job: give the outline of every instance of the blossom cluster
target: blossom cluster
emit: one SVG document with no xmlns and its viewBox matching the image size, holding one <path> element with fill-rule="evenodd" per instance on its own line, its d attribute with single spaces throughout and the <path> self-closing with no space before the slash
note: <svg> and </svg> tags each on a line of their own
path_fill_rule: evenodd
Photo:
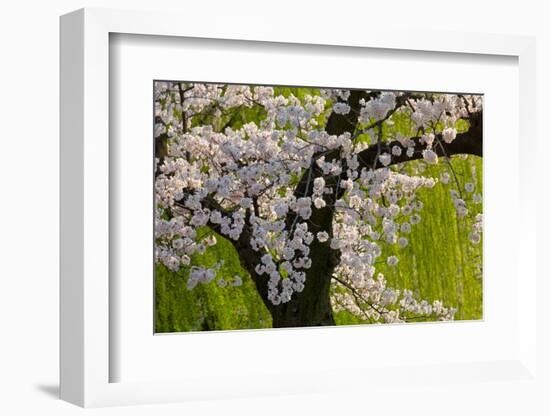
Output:
<svg viewBox="0 0 550 416">
<path fill-rule="evenodd" d="M 340 281 L 336 284 L 331 301 L 334 311 L 340 311 L 344 310 L 368 322 L 377 323 L 398 323 L 431 319 L 440 320 L 452 320 L 457 312 L 456 308 L 445 307 L 440 300 L 429 302 L 425 300 L 418 300 L 411 291 L 406 289 L 402 291 L 387 286 L 387 281 L 380 272 L 376 277 L 370 277 L 364 280 L 360 286 L 351 286 L 345 281 Z"/>
</svg>

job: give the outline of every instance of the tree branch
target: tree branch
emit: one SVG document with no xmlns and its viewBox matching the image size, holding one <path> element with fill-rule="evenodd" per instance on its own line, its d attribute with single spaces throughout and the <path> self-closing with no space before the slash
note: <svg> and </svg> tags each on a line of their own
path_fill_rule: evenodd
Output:
<svg viewBox="0 0 550 416">
<path fill-rule="evenodd" d="M 440 134 L 436 135 L 436 140 L 440 142 L 440 146 L 434 146 L 432 149 L 438 156 L 447 157 L 458 154 L 467 154 L 476 155 L 482 157 L 482 151 L 483 147 L 482 138 L 482 112 L 472 114 L 469 120 L 471 125 L 468 131 L 458 134 L 453 142 L 449 143 L 445 143 Z M 406 162 L 423 158 L 422 151 L 427 148 L 426 144 L 422 143 L 419 137 L 409 139 L 414 142 L 414 153 L 410 158 L 406 153 L 407 147 L 402 145 L 400 141 L 394 141 L 381 144 L 380 153 L 386 152 L 392 154 L 391 150 L 395 146 L 401 149 L 401 156 L 396 156 L 392 155 L 389 166 L 400 163 Z M 369 168 L 373 166 L 378 154 L 378 146 L 372 146 L 358 153 L 358 160 L 360 164 L 360 168 Z M 343 175 L 346 175 L 344 170 Z"/>
</svg>

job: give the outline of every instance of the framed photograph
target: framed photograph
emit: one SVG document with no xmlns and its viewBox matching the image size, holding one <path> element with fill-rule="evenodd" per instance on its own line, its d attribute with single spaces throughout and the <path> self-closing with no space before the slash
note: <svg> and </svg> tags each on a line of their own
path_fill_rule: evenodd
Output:
<svg viewBox="0 0 550 416">
<path fill-rule="evenodd" d="M 537 384 L 536 321 L 527 318 L 536 314 L 535 218 L 527 208 L 534 203 L 530 153 L 535 146 L 535 42 L 530 38 L 503 35 L 402 32 L 375 26 L 359 36 L 352 28 L 335 33 L 296 27 L 282 33 L 274 24 L 253 29 L 245 35 L 234 34 L 229 23 L 207 27 L 174 14 L 85 9 L 61 17 L 61 398 L 82 407 L 319 392 L 404 390 L 459 381 L 477 387 L 502 381 Z M 522 226 L 510 228 L 510 217 Z"/>
</svg>

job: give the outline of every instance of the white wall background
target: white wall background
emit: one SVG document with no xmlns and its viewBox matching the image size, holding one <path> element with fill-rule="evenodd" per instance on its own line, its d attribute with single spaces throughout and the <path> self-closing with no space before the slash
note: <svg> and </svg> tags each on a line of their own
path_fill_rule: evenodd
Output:
<svg viewBox="0 0 550 416">
<path fill-rule="evenodd" d="M 11 0 L 0 5 L 0 130 L 0 171 L 2 198 L 0 205 L 0 415 L 39 414 L 73 415 L 84 410 L 57 400 L 58 352 L 58 95 L 59 78 L 58 16 L 81 7 L 105 7 L 183 11 L 189 14 L 189 19 L 202 19 L 207 26 L 211 15 L 217 13 L 243 22 L 264 19 L 280 22 L 282 31 L 287 24 L 300 24 L 302 19 L 316 21 L 334 31 L 345 25 L 364 25 L 367 32 L 369 19 L 384 20 L 390 25 L 412 28 L 422 26 L 440 30 L 537 35 L 538 75 L 539 135 L 548 136 L 546 119 L 549 113 L 550 32 L 545 2 L 532 0 L 518 2 L 463 0 L 459 2 L 393 0 L 386 2 L 347 1 L 343 0 L 306 2 L 279 0 L 247 2 L 239 1 L 99 0 L 78 1 L 60 0 Z M 235 414 L 290 415 L 302 412 L 309 414 L 365 414 L 383 411 L 387 414 L 408 412 L 458 414 L 548 414 L 550 405 L 541 406 L 542 391 L 534 391 L 528 386 L 509 385 L 505 382 L 482 388 L 461 384 L 452 389 L 434 386 L 433 394 L 426 397 L 426 408 L 409 408 L 407 395 L 395 397 L 390 388 L 383 397 L 353 396 L 342 393 L 326 396 L 289 397 L 197 403 L 92 410 L 96 415 L 144 415 L 159 411 L 168 415 Z M 544 156 L 549 150 L 548 143 L 543 143 L 544 149 L 538 149 L 539 171 L 534 173 L 542 192 L 539 207 L 534 207 L 540 214 L 539 251 L 545 255 L 544 237 L 549 231 L 545 215 L 548 187 Z M 541 304 L 539 317 L 547 322 L 548 310 Z M 550 276 L 540 254 L 540 273 Z M 545 281 L 539 289 L 541 301 L 549 285 Z M 548 350 L 540 356 L 548 371 Z M 246 25 L 238 24 L 235 31 L 246 32 Z M 548 347 L 548 333 L 540 333 L 545 341 L 543 347 Z M 420 393 L 411 388 L 411 397 Z"/>
</svg>

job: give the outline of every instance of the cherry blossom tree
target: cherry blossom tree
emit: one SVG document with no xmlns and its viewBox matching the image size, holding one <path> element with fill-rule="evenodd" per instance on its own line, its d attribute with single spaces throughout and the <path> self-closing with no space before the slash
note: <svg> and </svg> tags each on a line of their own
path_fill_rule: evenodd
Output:
<svg viewBox="0 0 550 416">
<path fill-rule="evenodd" d="M 419 189 L 431 189 L 439 183 L 457 182 L 452 194 L 457 217 L 472 216 L 471 244 L 481 243 L 482 215 L 473 213 L 468 204 L 481 202 L 481 195 L 475 194 L 468 200 L 462 194 L 464 189 L 471 193 L 470 184 L 461 184 L 451 165 L 455 155 L 482 155 L 482 97 L 474 95 L 327 89 L 290 89 L 283 93 L 272 87 L 178 82 L 156 82 L 154 87 L 156 164 L 155 185 L 155 228 L 156 260 L 175 272 L 187 267 L 189 271 L 185 284 L 190 291 L 199 284 L 241 285 L 243 276 L 223 279 L 216 275 L 221 261 L 209 268 L 194 266 L 191 259 L 224 238 L 231 242 L 272 317 L 274 327 L 334 325 L 333 311 L 345 310 L 369 322 L 403 322 L 420 318 L 452 320 L 457 309 L 436 300 L 431 302 L 416 297 L 411 290 L 391 288 L 376 266 L 382 262 L 397 268 L 399 256 L 385 254 L 384 245 L 406 248 L 411 228 L 421 226 L 420 210 L 422 202 L 415 196 Z M 447 164 L 450 169 L 439 178 L 409 174 L 407 164 L 412 161 L 429 165 Z"/>
</svg>

